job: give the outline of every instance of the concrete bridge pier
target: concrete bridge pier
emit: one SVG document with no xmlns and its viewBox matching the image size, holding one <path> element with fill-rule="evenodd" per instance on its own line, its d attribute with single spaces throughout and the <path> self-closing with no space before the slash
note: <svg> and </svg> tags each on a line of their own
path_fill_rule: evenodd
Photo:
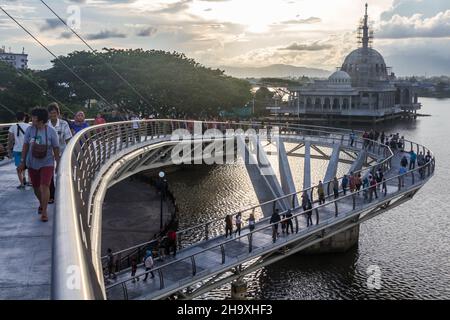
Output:
<svg viewBox="0 0 450 320">
<path fill-rule="evenodd" d="M 359 224 L 355 226 L 329 238 L 328 238 L 301 251 L 301 254 L 321 254 L 338 253 L 342 253 L 346 252 L 353 247 L 358 245 L 359 239 L 359 234 L 360 230 Z"/>
<path fill-rule="evenodd" d="M 246 300 L 247 292 L 247 284 L 243 279 L 239 279 L 237 280 L 232 282 L 231 285 L 231 299 L 234 300 Z"/>
</svg>

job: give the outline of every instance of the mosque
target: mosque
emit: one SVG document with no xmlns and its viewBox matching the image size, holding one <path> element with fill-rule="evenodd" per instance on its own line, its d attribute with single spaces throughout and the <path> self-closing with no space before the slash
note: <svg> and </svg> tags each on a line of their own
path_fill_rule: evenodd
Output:
<svg viewBox="0 0 450 320">
<path fill-rule="evenodd" d="M 334 119 L 347 118 L 363 120 L 378 121 L 395 118 L 405 115 L 414 115 L 422 107 L 418 100 L 417 89 L 413 83 L 396 79 L 395 75 L 386 64 L 382 55 L 370 46 L 374 35 L 369 29 L 367 9 L 368 5 L 366 5 L 364 18 L 358 30 L 359 48 L 351 52 L 345 59 L 341 67 L 326 80 L 317 80 L 304 86 L 289 88 L 289 100 L 288 104 L 278 109 L 277 113 L 305 118 L 330 117 Z"/>
</svg>

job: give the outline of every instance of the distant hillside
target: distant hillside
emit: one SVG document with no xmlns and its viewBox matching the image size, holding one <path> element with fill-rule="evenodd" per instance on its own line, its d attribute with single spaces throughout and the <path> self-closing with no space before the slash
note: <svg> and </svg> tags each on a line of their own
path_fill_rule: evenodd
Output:
<svg viewBox="0 0 450 320">
<path fill-rule="evenodd" d="M 303 67 L 298 67 L 290 65 L 278 64 L 264 67 L 240 67 L 222 66 L 218 68 L 226 71 L 224 72 L 228 75 L 239 78 L 259 78 L 282 77 L 299 77 L 303 76 L 312 77 L 316 77 L 321 78 L 328 77 L 331 73 L 330 71 L 319 69 Z"/>
</svg>

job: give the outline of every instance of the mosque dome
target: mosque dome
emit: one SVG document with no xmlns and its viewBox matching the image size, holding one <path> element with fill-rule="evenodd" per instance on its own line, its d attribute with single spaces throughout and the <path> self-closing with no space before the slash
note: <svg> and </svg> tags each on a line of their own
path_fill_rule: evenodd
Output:
<svg viewBox="0 0 450 320">
<path fill-rule="evenodd" d="M 363 22 L 359 29 L 361 33 L 361 39 L 362 47 L 359 48 L 351 52 L 345 59 L 340 70 L 347 72 L 350 76 L 352 80 L 352 86 L 359 87 L 365 87 L 373 85 L 374 82 L 389 80 L 386 64 L 382 55 L 370 46 L 373 36 L 369 30 L 367 8 L 367 3 L 366 6 L 366 10 Z"/>
<path fill-rule="evenodd" d="M 382 81 L 388 79 L 387 67 L 383 57 L 379 52 L 371 48 L 360 48 L 351 52 L 346 58 L 342 66 L 342 70 L 348 73 L 351 77 L 355 86 L 367 86 L 370 81 Z"/>
<path fill-rule="evenodd" d="M 348 84 L 351 82 L 351 78 L 349 74 L 347 72 L 340 70 L 335 72 L 328 78 L 329 82 L 334 83 L 341 84 Z"/>
</svg>

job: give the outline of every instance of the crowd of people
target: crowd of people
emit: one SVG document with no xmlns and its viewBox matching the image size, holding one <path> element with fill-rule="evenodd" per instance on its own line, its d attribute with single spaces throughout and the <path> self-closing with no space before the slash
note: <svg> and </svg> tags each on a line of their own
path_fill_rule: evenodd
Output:
<svg viewBox="0 0 450 320">
<path fill-rule="evenodd" d="M 341 195 L 345 196 L 349 193 L 359 197 L 362 193 L 363 198 L 363 202 L 370 203 L 381 196 L 387 196 L 388 190 L 386 175 L 380 167 L 362 176 L 361 172 L 351 172 L 343 176 L 340 182 L 336 176 L 328 183 L 328 190 L 326 189 L 324 182 L 320 181 L 312 190 L 317 189 L 317 202 L 319 206 L 325 204 L 326 200 L 326 191 L 332 189 L 332 196 L 336 201 Z M 387 136 L 384 131 L 380 133 L 372 130 L 363 134 L 365 148 L 372 146 L 377 142 L 388 146 L 396 152 L 397 150 L 402 156 L 400 162 L 400 168 L 398 172 L 399 178 L 399 188 L 405 187 L 405 175 L 410 171 L 415 169 L 417 164 L 419 168 L 418 173 L 423 180 L 425 176 L 426 165 L 432 160 L 432 156 L 428 150 L 425 156 L 422 151 L 418 154 L 413 150 L 405 152 L 405 139 L 397 133 Z M 279 230 L 279 224 L 281 224 L 281 234 L 289 235 L 289 230 L 293 233 L 292 211 L 289 208 L 285 213 L 280 214 L 279 209 L 275 208 L 269 222 L 272 226 L 272 237 L 274 244 L 280 235 Z M 313 212 L 316 212 L 316 224 L 319 224 L 319 210 L 313 210 L 313 203 L 307 190 L 303 190 L 301 197 L 301 206 L 305 214 L 306 222 L 306 226 L 309 227 L 313 225 Z M 225 237 L 233 237 L 233 216 L 228 214 L 225 218 Z M 234 223 L 236 227 L 235 235 L 240 235 L 242 226 L 241 227 L 242 219 L 240 212 L 234 218 Z M 253 212 L 248 220 L 250 232 L 255 229 L 256 222 Z M 350 137 L 350 146 L 354 145 L 356 138 L 356 133 L 351 130 Z"/>
</svg>

